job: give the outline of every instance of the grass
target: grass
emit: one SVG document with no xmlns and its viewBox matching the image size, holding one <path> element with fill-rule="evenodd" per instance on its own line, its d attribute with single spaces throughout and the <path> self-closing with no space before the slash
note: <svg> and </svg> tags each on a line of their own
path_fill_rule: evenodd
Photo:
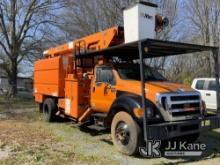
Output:
<svg viewBox="0 0 220 165">
<path fill-rule="evenodd" d="M 2 142 L 1 148 L 3 149 L 7 146 L 10 146 L 10 155 L 7 159 L 0 160 L 0 164 L 4 165 L 13 164 L 26 164 L 28 161 L 28 164 L 52 164 L 56 165 L 63 164 L 106 164 L 104 163 L 113 164 L 118 164 L 117 161 L 112 160 L 107 158 L 100 155 L 87 155 L 82 152 L 81 153 L 76 150 L 76 145 L 81 145 L 79 141 L 76 144 L 76 141 L 71 141 L 71 134 L 73 135 L 76 128 L 71 129 L 67 125 L 65 126 L 69 129 L 57 130 L 58 129 L 64 128 L 64 124 L 59 124 L 63 126 L 56 128 L 56 124 L 45 124 L 44 122 L 34 121 L 30 123 L 23 122 L 19 121 L 12 121 L 10 122 L 6 121 L 4 122 L 0 122 L 0 138 Z M 54 134 L 54 128 L 57 131 L 63 132 L 59 134 Z"/>
<path fill-rule="evenodd" d="M 17 97 L 13 98 L 9 98 L 1 96 L 0 97 L 0 111 L 4 111 L 7 110 L 5 111 L 12 109 L 30 108 L 34 108 L 38 106 L 37 105 L 34 101 L 34 99 L 28 98 Z"/>
<path fill-rule="evenodd" d="M 87 139 L 87 138 L 91 140 L 94 145 L 94 138 L 88 138 L 86 134 L 80 132 L 78 127 L 72 127 L 72 123 L 68 122 L 60 123 L 47 123 L 43 121 L 42 114 L 38 113 L 37 107 L 33 100 L 29 99 L 19 98 L 15 98 L 8 100 L 0 96 L 0 163 L 1 165 L 22 164 L 52 164 L 56 165 L 63 164 L 106 164 L 104 163 L 113 164 L 118 164 L 117 161 L 109 159 L 100 155 L 88 155 L 78 149 L 79 148 L 84 145 L 87 146 L 87 142 L 90 143 L 89 140 L 85 142 L 85 141 L 81 139 Z M 1 159 L 1 151 L 9 152 L 9 157 Z M 6 114 L 8 118 L 1 118 L 1 114 Z M 75 136 L 73 139 L 73 135 Z"/>
<path fill-rule="evenodd" d="M 66 128 L 68 129 L 61 130 L 67 133 L 67 137 L 60 135 L 55 135 L 52 129 L 56 128 L 56 124 L 50 124 L 43 122 L 35 112 L 25 112 L 20 116 L 15 116 L 8 120 L 4 120 L 0 122 L 0 149 L 3 150 L 7 147 L 11 148 L 10 149 L 10 155 L 8 158 L 1 160 L 0 158 L 0 164 L 4 165 L 13 164 L 26 164 L 28 161 L 28 164 L 71 164 L 75 162 L 74 164 L 81 163 L 88 164 L 96 161 L 99 159 L 95 156 L 85 156 L 82 154 L 75 154 L 74 143 L 66 143 L 70 135 L 69 132 L 71 131 L 67 125 Z M 55 129 L 62 129 L 62 126 Z M 31 117 L 28 113 L 32 113 Z M 29 118 L 24 117 L 29 115 Z"/>
<path fill-rule="evenodd" d="M 63 164 L 135 164 L 170 164 L 178 162 L 185 164 L 183 160 L 176 159 L 170 160 L 165 158 L 153 159 L 145 159 L 126 156 L 119 153 L 111 143 L 111 139 L 109 134 L 96 133 L 93 131 L 83 131 L 76 125 L 69 121 L 65 122 L 49 123 L 44 122 L 42 116 L 38 111 L 33 99 L 15 98 L 8 100 L 0 96 L 0 164 L 3 165 L 31 164 L 35 165 L 42 164 L 52 164 L 56 165 Z M 207 157 L 211 154 L 214 155 L 211 160 L 220 161 L 220 139 L 219 141 L 220 133 L 220 129 L 206 132 L 201 135 L 199 141 L 207 144 Z M 205 165 L 210 161 L 204 157 L 195 161 L 198 164 L 201 160 Z M 1 152 L 5 152 L 4 151 L 10 155 L 2 159 L 1 158 Z M 1 114 L 5 113 L 8 116 L 5 118 L 1 118 Z"/>
</svg>

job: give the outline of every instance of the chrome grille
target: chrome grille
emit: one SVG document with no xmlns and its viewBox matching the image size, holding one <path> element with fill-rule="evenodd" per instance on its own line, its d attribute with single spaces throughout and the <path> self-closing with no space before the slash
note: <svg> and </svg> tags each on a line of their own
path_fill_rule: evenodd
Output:
<svg viewBox="0 0 220 165">
<path fill-rule="evenodd" d="M 182 93 L 169 93 L 159 94 L 158 97 L 158 101 L 164 110 L 168 111 L 173 117 L 177 117 L 187 115 L 191 115 L 200 114 L 201 106 L 201 98 L 199 93 L 197 92 L 186 92 Z"/>
</svg>

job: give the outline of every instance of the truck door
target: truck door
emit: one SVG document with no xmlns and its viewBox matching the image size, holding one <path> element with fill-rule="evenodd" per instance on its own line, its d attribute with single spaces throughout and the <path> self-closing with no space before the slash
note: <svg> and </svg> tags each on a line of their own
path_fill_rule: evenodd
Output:
<svg viewBox="0 0 220 165">
<path fill-rule="evenodd" d="M 206 102 L 205 98 L 206 100 L 205 89 L 205 80 L 197 80 L 197 79 L 193 81 L 192 88 L 200 92 L 202 99 L 202 100 Z M 206 105 L 207 107 L 207 102 Z"/>
<path fill-rule="evenodd" d="M 205 90 L 205 101 L 207 105 L 207 108 L 210 109 L 214 110 L 215 109 L 216 111 L 217 107 L 216 100 L 217 102 L 216 95 L 216 81 L 214 80 L 209 80 L 208 83 L 207 90 Z"/>
<path fill-rule="evenodd" d="M 116 91 L 115 86 L 116 84 L 115 77 L 114 75 L 111 67 L 101 66 L 103 67 L 96 67 L 95 74 L 96 74 L 95 79 L 95 81 L 93 82 L 91 94 L 91 104 L 92 108 L 99 112 L 108 112 L 109 109 L 116 97 Z"/>
</svg>

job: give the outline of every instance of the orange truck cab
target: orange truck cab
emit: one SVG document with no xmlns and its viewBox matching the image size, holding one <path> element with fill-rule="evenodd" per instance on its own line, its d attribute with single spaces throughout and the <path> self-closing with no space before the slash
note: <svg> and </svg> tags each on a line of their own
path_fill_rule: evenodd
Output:
<svg viewBox="0 0 220 165">
<path fill-rule="evenodd" d="M 59 46 L 49 49 L 44 52 L 44 58 L 35 62 L 34 67 L 34 93 L 35 101 L 40 104 L 40 109 L 44 114 L 45 120 L 50 122 L 61 116 L 70 118 L 77 123 L 81 123 L 90 122 L 90 128 L 97 129 L 102 129 L 111 128 L 111 133 L 113 142 L 117 149 L 124 154 L 131 155 L 135 154 L 142 145 L 144 140 L 161 139 L 161 140 L 170 139 L 174 137 L 181 137 L 185 140 L 196 140 L 200 133 L 202 120 L 210 120 L 210 128 L 218 128 L 220 121 L 218 117 L 214 116 L 207 118 L 204 117 L 205 106 L 201 98 L 200 93 L 187 86 L 170 82 L 167 80 L 156 70 L 144 64 L 144 59 L 157 57 L 212 50 L 216 54 L 217 47 L 211 47 L 164 41 L 149 39 L 142 39 L 135 42 L 131 42 L 125 43 L 124 33 L 124 29 L 119 27 L 114 27 Z M 159 18 L 160 27 L 164 19 L 157 15 L 154 19 Z M 153 4 L 145 3 L 144 5 L 155 7 Z M 146 19 L 142 13 L 143 19 Z M 127 40 L 130 39 L 128 35 Z"/>
<path fill-rule="evenodd" d="M 132 107 L 126 108 L 130 109 L 132 114 L 136 117 L 140 117 L 144 113 L 141 109 L 141 105 L 140 100 L 141 92 L 140 71 L 139 64 L 133 64 L 129 63 L 117 64 L 110 65 L 97 65 L 95 68 L 95 75 L 92 80 L 91 87 L 91 106 L 96 112 L 107 113 L 111 113 L 111 109 L 114 111 L 115 107 L 122 102 L 125 102 L 127 107 L 131 103 L 133 103 Z M 161 115 L 163 116 L 163 120 L 168 121 L 174 121 L 188 119 L 197 116 L 201 114 L 200 103 L 200 94 L 189 87 L 188 86 L 174 83 L 172 83 L 167 80 L 158 72 L 152 68 L 148 66 L 144 66 L 145 79 L 146 83 L 145 82 L 146 98 L 147 98 L 151 108 L 149 108 L 148 113 L 152 122 L 156 119 L 161 119 Z M 173 102 L 172 107 L 176 106 L 177 111 L 173 112 L 175 115 L 170 114 L 164 111 L 156 112 L 155 108 L 160 108 L 158 105 L 158 97 L 162 97 L 158 94 L 160 94 L 173 93 L 173 97 L 178 96 L 178 90 L 183 96 L 183 92 L 188 93 L 188 101 L 192 100 L 194 96 L 194 104 L 189 104 L 189 107 L 184 107 L 184 103 L 181 104 Z M 185 111 L 182 115 L 178 115 L 178 111 Z M 126 109 L 123 105 L 122 109 Z M 186 101 L 187 104 L 187 98 Z"/>
</svg>

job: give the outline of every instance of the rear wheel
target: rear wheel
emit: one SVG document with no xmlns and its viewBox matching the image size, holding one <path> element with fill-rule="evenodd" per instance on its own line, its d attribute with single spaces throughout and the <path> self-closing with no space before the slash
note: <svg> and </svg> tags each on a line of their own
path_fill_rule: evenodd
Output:
<svg viewBox="0 0 220 165">
<path fill-rule="evenodd" d="M 128 113 L 124 112 L 118 112 L 114 117 L 112 122 L 111 129 L 111 134 L 113 142 L 117 149 L 122 153 L 128 155 L 133 155 L 137 153 L 139 149 L 139 148 L 143 143 L 143 138 L 142 133 L 140 128 L 134 119 Z"/>
<path fill-rule="evenodd" d="M 45 121 L 50 122 L 51 122 L 55 121 L 57 109 L 57 106 L 54 99 L 50 98 L 48 98 L 44 101 L 43 108 L 43 112 Z"/>
</svg>

